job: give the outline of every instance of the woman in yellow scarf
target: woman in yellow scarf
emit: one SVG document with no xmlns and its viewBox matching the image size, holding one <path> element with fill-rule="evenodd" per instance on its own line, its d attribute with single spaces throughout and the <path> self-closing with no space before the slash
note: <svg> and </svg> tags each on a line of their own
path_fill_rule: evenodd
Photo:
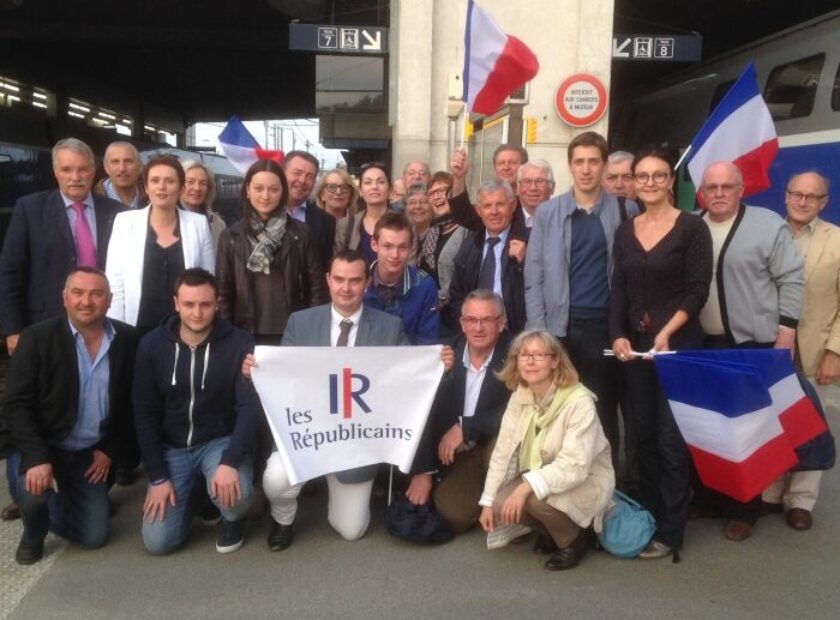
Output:
<svg viewBox="0 0 840 620">
<path fill-rule="evenodd" d="M 513 340 L 505 365 L 497 375 L 513 393 L 503 418 L 480 502 L 482 509 L 479 522 L 488 534 L 488 548 L 496 548 L 533 528 L 541 532 L 534 550 L 552 554 L 544 566 L 552 570 L 570 569 L 577 565 L 588 548 L 587 527 L 600 530 L 603 513 L 608 506 L 615 482 L 609 447 L 598 418 L 592 393 L 579 382 L 578 376 L 560 342 L 547 331 L 525 331 Z"/>
</svg>

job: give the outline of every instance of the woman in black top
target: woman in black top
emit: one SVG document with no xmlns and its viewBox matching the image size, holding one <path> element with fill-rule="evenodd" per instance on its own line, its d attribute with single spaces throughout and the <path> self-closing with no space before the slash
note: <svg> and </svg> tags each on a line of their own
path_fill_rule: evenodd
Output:
<svg viewBox="0 0 840 620">
<path fill-rule="evenodd" d="M 673 163 L 669 154 L 659 150 L 638 154 L 632 166 L 638 199 L 645 205 L 645 212 L 621 225 L 616 234 L 613 253 L 614 266 L 610 306 L 610 335 L 616 357 L 626 364 L 627 380 L 637 446 L 641 501 L 656 518 L 658 531 L 640 558 L 656 558 L 668 556 L 682 545 L 688 498 L 690 456 L 658 382 L 653 364 L 649 359 L 634 359 L 632 351 L 640 352 L 698 348 L 702 347 L 702 332 L 698 315 L 706 300 L 712 273 L 712 245 L 710 233 L 700 218 L 677 209 L 671 203 L 671 189 L 674 180 Z"/>
</svg>

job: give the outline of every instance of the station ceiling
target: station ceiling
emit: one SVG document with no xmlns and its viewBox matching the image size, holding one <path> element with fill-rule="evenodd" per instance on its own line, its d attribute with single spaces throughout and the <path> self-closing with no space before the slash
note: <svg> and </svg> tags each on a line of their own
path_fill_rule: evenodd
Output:
<svg viewBox="0 0 840 620">
<path fill-rule="evenodd" d="M 172 111 L 188 122 L 223 120 L 235 112 L 248 119 L 314 116 L 314 55 L 287 50 L 289 21 L 388 26 L 390 0 L 0 0 L 0 73 L 70 91 L 75 80 L 102 85 Z M 706 58 L 839 7 L 838 0 L 695 0 L 689 3 L 670 0 L 616 0 L 614 31 L 621 33 L 701 33 Z M 685 67 L 678 63 L 614 62 L 613 93 L 629 90 Z"/>
</svg>

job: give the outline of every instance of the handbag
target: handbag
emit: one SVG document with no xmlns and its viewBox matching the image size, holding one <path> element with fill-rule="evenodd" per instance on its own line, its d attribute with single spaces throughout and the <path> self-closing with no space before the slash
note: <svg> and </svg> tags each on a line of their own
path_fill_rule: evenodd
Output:
<svg viewBox="0 0 840 620">
<path fill-rule="evenodd" d="M 612 495 L 613 504 L 608 510 L 604 518 L 602 531 L 598 535 L 601 546 L 614 556 L 621 558 L 635 558 L 648 544 L 656 531 L 655 518 L 638 503 L 616 489 Z"/>
<path fill-rule="evenodd" d="M 423 505 L 417 506 L 413 504 L 403 495 L 398 495 L 387 508 L 385 521 L 386 529 L 391 535 L 419 544 L 440 544 L 448 542 L 454 538 L 454 530 L 449 522 L 439 514 L 430 501 Z"/>
</svg>

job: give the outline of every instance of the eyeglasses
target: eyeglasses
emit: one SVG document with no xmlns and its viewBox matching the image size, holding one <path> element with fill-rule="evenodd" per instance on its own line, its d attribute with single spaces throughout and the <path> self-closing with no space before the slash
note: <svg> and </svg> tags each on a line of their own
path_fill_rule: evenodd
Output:
<svg viewBox="0 0 840 620">
<path fill-rule="evenodd" d="M 633 177 L 636 183 L 641 185 L 645 185 L 652 179 L 655 184 L 661 184 L 666 182 L 671 177 L 670 173 L 662 171 L 656 171 L 651 174 L 644 172 L 634 174 Z"/>
<path fill-rule="evenodd" d="M 326 192 L 327 191 L 333 194 L 346 193 L 350 193 L 351 190 L 350 187 L 344 184 L 329 184 L 325 185 Z"/>
<path fill-rule="evenodd" d="M 740 187 L 740 184 L 726 183 L 724 184 L 709 184 L 703 185 L 701 189 L 704 193 L 711 194 L 715 194 L 719 192 L 726 194 L 731 193 Z"/>
<path fill-rule="evenodd" d="M 430 197 L 438 195 L 448 195 L 449 192 L 449 188 L 444 187 L 442 188 L 428 190 L 427 195 Z"/>
<path fill-rule="evenodd" d="M 554 357 L 556 355 L 553 353 L 547 353 L 543 352 L 531 353 L 519 352 L 517 358 L 521 361 L 534 361 L 541 362 L 546 360 L 546 359 Z"/>
<path fill-rule="evenodd" d="M 797 191 L 786 190 L 787 197 L 793 202 L 797 203 L 804 202 L 808 206 L 816 206 L 829 194 L 816 195 L 818 194 L 807 194 Z"/>
<path fill-rule="evenodd" d="M 611 183 L 613 183 L 620 179 L 627 183 L 631 182 L 634 178 L 633 174 L 629 173 L 619 174 L 613 173 L 606 175 L 606 180 Z"/>
<path fill-rule="evenodd" d="M 483 324 L 491 326 L 499 320 L 499 316 L 476 317 L 472 316 L 461 316 L 461 322 L 469 328 L 479 327 Z"/>
<path fill-rule="evenodd" d="M 518 185 L 524 187 L 528 187 L 533 186 L 537 188 L 543 188 L 549 183 L 548 179 L 542 178 L 535 179 L 523 179 L 518 181 Z"/>
</svg>

